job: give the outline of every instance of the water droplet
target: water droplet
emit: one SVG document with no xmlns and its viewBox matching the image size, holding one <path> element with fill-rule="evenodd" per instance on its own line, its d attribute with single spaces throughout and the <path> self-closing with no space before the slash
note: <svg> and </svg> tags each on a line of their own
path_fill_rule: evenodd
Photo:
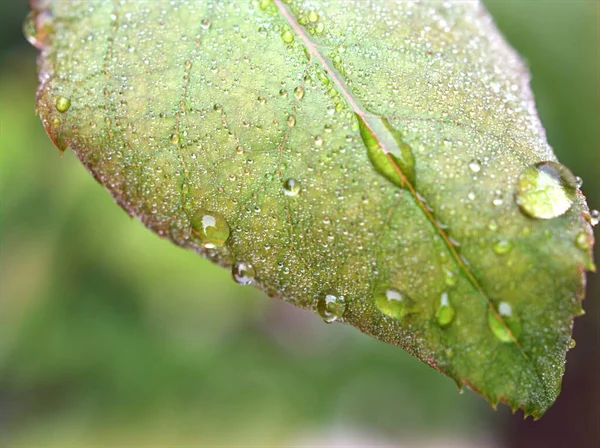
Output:
<svg viewBox="0 0 600 448">
<path fill-rule="evenodd" d="M 297 196 L 301 191 L 301 187 L 298 181 L 294 180 L 296 179 L 289 178 L 283 182 L 283 190 L 286 196 Z"/>
<path fill-rule="evenodd" d="M 512 342 L 518 338 L 521 332 L 521 325 L 519 321 L 514 318 L 511 305 L 506 302 L 500 302 L 498 306 L 498 310 L 496 314 L 492 309 L 488 309 L 488 324 L 494 336 L 503 342 Z"/>
<path fill-rule="evenodd" d="M 69 98 L 60 96 L 56 99 L 55 106 L 58 112 L 64 113 L 67 112 L 70 107 L 71 103 L 71 101 Z"/>
<path fill-rule="evenodd" d="M 322 23 L 318 23 L 316 27 L 315 26 L 315 31 L 317 34 L 321 34 L 324 30 L 324 24 Z"/>
<path fill-rule="evenodd" d="M 406 181 L 413 185 L 415 181 L 415 175 L 414 168 L 415 162 L 411 147 L 402 140 L 402 134 L 390 125 L 387 119 L 375 116 L 365 116 L 364 118 L 357 114 L 356 115 L 359 125 L 360 134 L 367 149 L 367 153 L 371 162 L 377 171 L 393 183 L 403 188 Z"/>
<path fill-rule="evenodd" d="M 255 269 L 251 264 L 243 262 L 235 262 L 232 268 L 232 277 L 238 284 L 243 285 L 248 285 L 253 283 L 255 278 L 256 273 Z"/>
<path fill-rule="evenodd" d="M 223 216 L 217 213 L 201 209 L 196 212 L 191 221 L 191 232 L 194 237 L 199 240 L 200 244 L 204 247 L 210 249 L 223 246 L 229 237 L 230 233 L 229 225 Z"/>
<path fill-rule="evenodd" d="M 287 123 L 289 127 L 294 127 L 296 123 L 296 120 L 294 115 L 290 115 L 288 118 Z"/>
<path fill-rule="evenodd" d="M 271 3 L 271 0 L 260 0 L 259 6 L 261 10 L 265 10 Z"/>
<path fill-rule="evenodd" d="M 569 342 L 568 348 L 571 349 L 575 348 L 576 346 L 576 342 L 575 340 L 571 338 Z"/>
<path fill-rule="evenodd" d="M 53 15 L 48 12 L 31 11 L 26 18 L 23 25 L 23 31 L 25 36 L 29 43 L 39 49 L 42 49 L 45 41 L 49 34 L 53 33 Z"/>
<path fill-rule="evenodd" d="M 282 40 L 286 43 L 290 43 L 293 42 L 294 38 L 294 34 L 293 33 L 290 29 L 286 28 L 282 33 L 281 36 Z"/>
<path fill-rule="evenodd" d="M 301 86 L 297 86 L 294 90 L 294 94 L 297 100 L 301 100 L 304 96 L 305 92 L 305 89 Z"/>
<path fill-rule="evenodd" d="M 313 10 L 309 12 L 308 16 L 308 20 L 313 23 L 318 21 L 319 17 L 318 13 L 314 10 Z"/>
<path fill-rule="evenodd" d="M 488 224 L 488 229 L 493 232 L 497 230 L 498 229 L 498 225 L 496 221 L 492 219 Z"/>
<path fill-rule="evenodd" d="M 443 327 L 448 326 L 453 320 L 455 316 L 455 309 L 451 304 L 448 295 L 445 291 L 440 298 L 440 302 L 436 311 L 435 317 L 438 324 Z"/>
<path fill-rule="evenodd" d="M 501 255 L 507 254 L 512 248 L 513 246 L 512 242 L 508 240 L 504 239 L 499 240 L 493 244 L 493 249 L 496 254 Z"/>
<path fill-rule="evenodd" d="M 590 242 L 588 236 L 585 232 L 581 232 L 579 233 L 578 233 L 575 239 L 575 243 L 578 248 L 582 250 L 587 251 L 590 247 Z"/>
<path fill-rule="evenodd" d="M 600 212 L 597 210 L 591 210 L 589 215 L 590 217 L 590 222 L 592 226 L 596 226 L 598 224 L 600 217 Z"/>
<path fill-rule="evenodd" d="M 449 286 L 453 286 L 457 283 L 458 279 L 458 276 L 455 271 L 450 268 L 446 266 L 446 267 L 443 268 L 444 273 L 444 277 L 445 283 Z"/>
<path fill-rule="evenodd" d="M 206 18 L 202 20 L 201 24 L 201 28 L 205 30 L 208 30 L 211 26 L 211 20 L 208 18 Z"/>
<path fill-rule="evenodd" d="M 481 165 L 479 161 L 477 160 L 471 160 L 468 165 L 470 170 L 475 173 L 477 173 L 481 171 Z"/>
<path fill-rule="evenodd" d="M 570 209 L 575 199 L 576 181 L 572 173 L 564 166 L 555 162 L 542 162 L 524 169 L 519 178 L 515 200 L 521 211 L 529 217 L 539 219 L 551 219 L 562 215 Z"/>
<path fill-rule="evenodd" d="M 583 185 L 583 179 L 581 177 L 577 176 L 575 178 L 577 188 L 581 188 Z"/>
<path fill-rule="evenodd" d="M 379 311 L 386 316 L 397 319 L 401 319 L 411 312 L 411 300 L 406 295 L 395 289 L 389 288 L 379 288 L 374 295 L 374 302 Z"/>
<path fill-rule="evenodd" d="M 331 323 L 336 321 L 342 317 L 346 309 L 346 304 L 343 296 L 337 297 L 333 295 L 328 294 L 318 300 L 317 306 L 317 310 L 319 314 L 326 323 Z"/>
<path fill-rule="evenodd" d="M 170 142 L 175 145 L 177 145 L 179 142 L 179 135 L 175 133 L 170 136 Z"/>
</svg>

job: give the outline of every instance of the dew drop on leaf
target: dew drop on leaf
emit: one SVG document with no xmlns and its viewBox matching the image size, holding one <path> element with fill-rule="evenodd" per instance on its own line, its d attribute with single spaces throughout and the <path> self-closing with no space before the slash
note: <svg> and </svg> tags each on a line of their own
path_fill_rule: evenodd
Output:
<svg viewBox="0 0 600 448">
<path fill-rule="evenodd" d="M 438 324 L 442 327 L 448 326 L 453 320 L 455 316 L 455 310 L 451 303 L 450 304 L 448 293 L 444 292 L 440 297 L 440 301 L 435 314 L 436 320 Z"/>
<path fill-rule="evenodd" d="M 294 38 L 294 34 L 293 33 L 290 29 L 286 28 L 282 33 L 281 36 L 282 40 L 286 43 L 290 43 L 293 42 Z"/>
<path fill-rule="evenodd" d="M 493 249 L 496 254 L 501 255 L 507 254 L 512 248 L 513 246 L 510 240 L 502 239 L 500 240 L 499 240 L 493 244 Z"/>
<path fill-rule="evenodd" d="M 415 181 L 415 174 L 414 170 L 415 162 L 413 153 L 411 147 L 403 141 L 401 133 L 390 125 L 387 119 L 379 117 L 369 116 L 363 117 L 356 114 L 359 126 L 360 134 L 367 151 L 368 156 L 375 169 L 381 174 L 393 183 L 404 189 L 406 180 L 413 185 Z"/>
<path fill-rule="evenodd" d="M 70 99 L 66 97 L 61 96 L 56 99 L 55 106 L 58 112 L 64 113 L 67 112 L 71 105 L 71 101 Z"/>
<path fill-rule="evenodd" d="M 383 314 L 389 317 L 397 319 L 401 319 L 410 313 L 411 301 L 406 294 L 404 294 L 397 290 L 392 288 L 379 288 L 374 295 L 374 303 L 378 310 Z"/>
<path fill-rule="evenodd" d="M 336 321 L 342 317 L 346 309 L 346 305 L 345 300 L 343 296 L 338 297 L 330 294 L 328 294 L 319 299 L 317 305 L 317 309 L 318 313 L 321 317 L 326 323 L 331 323 Z"/>
<path fill-rule="evenodd" d="M 228 224 L 224 217 L 218 213 L 200 209 L 196 212 L 191 221 L 191 233 L 200 243 L 204 248 L 212 249 L 223 246 L 229 237 L 230 233 L 230 229 Z"/>
<path fill-rule="evenodd" d="M 591 210 L 589 215 L 590 217 L 590 222 L 592 226 L 596 226 L 598 224 L 600 217 L 600 212 L 597 210 Z"/>
<path fill-rule="evenodd" d="M 304 96 L 305 90 L 302 86 L 297 86 L 294 90 L 294 94 L 297 100 L 301 100 Z"/>
<path fill-rule="evenodd" d="M 582 250 L 588 250 L 590 247 L 590 242 L 588 236 L 585 232 L 581 232 L 579 233 L 578 233 L 575 239 L 575 243 L 578 248 Z"/>
<path fill-rule="evenodd" d="M 238 284 L 243 285 L 249 285 L 253 283 L 255 278 L 256 274 L 255 268 L 250 264 L 245 262 L 240 262 L 236 261 L 232 267 L 232 277 Z"/>
<path fill-rule="evenodd" d="M 539 219 L 551 219 L 562 215 L 570 209 L 574 201 L 577 182 L 572 173 L 564 166 L 556 162 L 541 162 L 525 169 L 521 174 L 518 181 L 515 200 L 521 211 L 529 217 Z"/>
<path fill-rule="evenodd" d="M 521 324 L 513 315 L 512 308 L 510 304 L 506 302 L 499 302 L 497 315 L 490 309 L 488 312 L 488 324 L 492 332 L 496 338 L 503 342 L 512 342 L 520 336 L 521 330 Z"/>
<path fill-rule="evenodd" d="M 477 173 L 481 171 L 481 165 L 479 161 L 477 160 L 471 160 L 473 161 L 469 162 L 469 168 L 472 172 Z"/>
<path fill-rule="evenodd" d="M 301 192 L 301 188 L 299 182 L 294 179 L 291 178 L 286 180 L 283 183 L 283 190 L 286 196 L 296 196 Z"/>
</svg>

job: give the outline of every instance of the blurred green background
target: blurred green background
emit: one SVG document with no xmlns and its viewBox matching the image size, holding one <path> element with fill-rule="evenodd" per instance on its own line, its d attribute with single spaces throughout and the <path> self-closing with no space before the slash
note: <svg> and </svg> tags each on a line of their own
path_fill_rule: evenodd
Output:
<svg viewBox="0 0 600 448">
<path fill-rule="evenodd" d="M 558 446 L 591 447 L 600 442 L 600 313 L 597 276 L 589 275 L 586 315 L 575 322 L 576 348 L 569 353 L 563 392 L 556 404 L 540 422 L 525 421 L 502 407 L 496 412 L 471 391 L 459 396 L 453 383 L 397 348 L 377 342 L 344 325 L 324 325 L 320 318 L 235 284 L 225 271 L 156 237 L 121 211 L 69 151 L 62 158 L 49 140 L 34 112 L 36 84 L 35 51 L 23 39 L 20 27 L 28 9 L 24 1 L 3 1 L 0 5 L 0 195 L 0 445 L 5 446 L 365 446 Z M 584 191 L 592 208 L 600 208 L 600 7 L 596 1 L 539 1 L 487 1 L 502 31 L 529 62 L 538 105 L 550 141 L 562 162 L 584 179 Z"/>
</svg>

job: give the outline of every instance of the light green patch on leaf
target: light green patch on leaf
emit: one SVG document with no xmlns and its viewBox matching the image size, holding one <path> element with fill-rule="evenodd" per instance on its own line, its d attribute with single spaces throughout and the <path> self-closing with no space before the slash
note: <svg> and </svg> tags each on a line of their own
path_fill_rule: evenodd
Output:
<svg viewBox="0 0 600 448">
<path fill-rule="evenodd" d="M 254 283 L 270 295 L 319 313 L 327 321 L 342 321 L 385 342 L 396 344 L 457 382 L 474 388 L 494 405 L 499 401 L 539 418 L 558 396 L 574 316 L 581 313 L 585 267 L 592 267 L 593 237 L 585 198 L 556 160 L 535 111 L 527 73 L 519 57 L 509 48 L 482 7 L 473 2 L 427 4 L 357 1 L 340 8 L 338 2 L 260 1 L 239 2 L 120 0 L 37 0 L 26 28 L 29 39 L 41 50 L 38 110 L 49 135 L 62 151 L 69 146 L 125 210 L 159 235 L 231 269 L 239 283 Z"/>
</svg>

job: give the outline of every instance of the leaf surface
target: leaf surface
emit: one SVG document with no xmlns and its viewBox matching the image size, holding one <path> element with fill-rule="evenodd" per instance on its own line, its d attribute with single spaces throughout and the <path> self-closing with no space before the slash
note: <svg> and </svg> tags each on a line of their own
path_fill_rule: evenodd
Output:
<svg viewBox="0 0 600 448">
<path fill-rule="evenodd" d="M 473 2 L 450 3 L 257 1 L 253 2 L 82 0 L 38 0 L 26 28 L 30 40 L 41 50 L 38 109 L 47 132 L 60 150 L 71 148 L 124 209 L 156 233 L 231 269 L 238 283 L 254 283 L 270 295 L 318 312 L 326 321 L 344 321 L 381 340 L 397 345 L 456 381 L 478 391 L 495 405 L 499 400 L 539 418 L 558 396 L 574 316 L 581 313 L 586 268 L 593 269 L 591 215 L 572 175 L 556 161 L 537 116 L 528 83 L 530 78 L 518 56 L 504 41 L 484 8 Z"/>
</svg>

